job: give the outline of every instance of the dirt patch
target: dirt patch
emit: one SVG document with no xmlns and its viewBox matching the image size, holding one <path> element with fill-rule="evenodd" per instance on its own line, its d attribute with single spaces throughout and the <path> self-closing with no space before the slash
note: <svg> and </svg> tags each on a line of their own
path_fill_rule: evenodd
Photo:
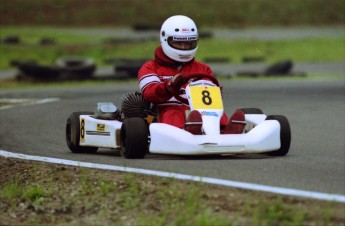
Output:
<svg viewBox="0 0 345 226">
<path fill-rule="evenodd" d="M 0 175 L 0 225 L 62 224 L 67 225 L 206 225 L 299 225 L 303 224 L 320 225 L 345 225 L 345 204 L 298 198 L 249 191 L 194 182 L 188 182 L 172 179 L 117 172 L 43 163 L 9 158 L 0 158 L 0 163 L 2 171 Z"/>
</svg>

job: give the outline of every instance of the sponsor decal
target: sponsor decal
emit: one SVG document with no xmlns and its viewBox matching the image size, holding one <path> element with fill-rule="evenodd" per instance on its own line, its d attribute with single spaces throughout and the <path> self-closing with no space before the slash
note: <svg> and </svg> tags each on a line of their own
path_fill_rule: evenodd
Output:
<svg viewBox="0 0 345 226">
<path fill-rule="evenodd" d="M 172 75 L 161 75 L 159 76 L 161 81 L 165 81 L 170 79 L 174 76 Z"/>
<path fill-rule="evenodd" d="M 201 115 L 207 116 L 218 117 L 219 115 L 215 112 L 201 111 Z"/>
<path fill-rule="evenodd" d="M 85 119 L 83 118 L 81 118 L 80 127 L 80 142 L 83 143 L 85 142 Z"/>
<path fill-rule="evenodd" d="M 173 36 L 173 41 L 194 41 L 198 40 L 198 37 L 196 36 Z"/>
<path fill-rule="evenodd" d="M 97 131 L 101 131 L 101 132 L 105 131 L 105 124 L 98 123 L 97 126 Z"/>
<path fill-rule="evenodd" d="M 110 136 L 110 132 L 106 132 L 92 131 L 86 131 L 87 136 L 88 135 L 92 135 L 105 136 Z"/>
<path fill-rule="evenodd" d="M 206 86 L 203 88 L 207 89 L 207 86 L 216 86 L 216 85 L 209 81 L 204 80 L 202 81 L 198 81 L 194 82 L 194 81 L 189 84 L 189 86 Z"/>
</svg>

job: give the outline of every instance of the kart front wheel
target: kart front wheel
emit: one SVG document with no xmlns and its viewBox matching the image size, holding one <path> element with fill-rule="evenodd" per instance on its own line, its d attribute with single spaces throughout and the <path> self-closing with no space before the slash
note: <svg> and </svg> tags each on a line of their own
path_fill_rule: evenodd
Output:
<svg viewBox="0 0 345 226">
<path fill-rule="evenodd" d="M 91 115 L 95 114 L 92 112 L 84 111 L 82 112 L 73 112 L 69 117 L 67 120 L 66 127 L 65 135 L 66 137 L 66 142 L 71 152 L 76 153 L 93 153 L 97 152 L 98 148 L 96 147 L 82 146 L 78 145 L 80 144 L 80 115 Z"/>
<path fill-rule="evenodd" d="M 144 158 L 146 153 L 148 150 L 148 140 L 149 132 L 148 125 L 143 118 L 135 117 L 124 119 L 121 129 L 122 154 L 125 158 L 134 159 L 140 158 Z"/>
<path fill-rule="evenodd" d="M 288 152 L 290 148 L 291 140 L 291 132 L 290 125 L 288 120 L 285 116 L 279 115 L 271 115 L 267 117 L 266 120 L 277 120 L 279 123 L 281 128 L 280 129 L 280 139 L 281 145 L 280 149 L 267 153 L 268 155 L 273 156 L 285 156 Z"/>
</svg>

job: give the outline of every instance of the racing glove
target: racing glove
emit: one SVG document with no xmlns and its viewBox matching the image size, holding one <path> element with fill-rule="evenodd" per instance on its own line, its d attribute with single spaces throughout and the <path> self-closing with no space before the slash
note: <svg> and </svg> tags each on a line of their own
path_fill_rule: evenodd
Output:
<svg viewBox="0 0 345 226">
<path fill-rule="evenodd" d="M 178 74 L 177 74 L 171 78 L 172 79 L 166 81 L 165 84 L 165 89 L 169 92 L 167 93 L 172 93 L 173 91 L 176 87 L 181 87 L 185 82 L 186 84 L 186 81 L 183 76 L 184 75 L 180 73 Z"/>
</svg>

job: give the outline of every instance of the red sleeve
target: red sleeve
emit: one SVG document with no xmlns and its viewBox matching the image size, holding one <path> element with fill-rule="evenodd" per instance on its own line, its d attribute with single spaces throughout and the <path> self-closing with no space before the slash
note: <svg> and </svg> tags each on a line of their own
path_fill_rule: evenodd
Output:
<svg viewBox="0 0 345 226">
<path fill-rule="evenodd" d="M 162 82 L 158 76 L 156 70 L 155 65 L 153 61 L 149 61 L 142 66 L 138 73 L 138 76 L 139 86 L 141 90 L 143 97 L 149 102 L 158 104 L 159 103 L 163 103 L 172 98 L 172 94 L 167 91 L 165 87 L 165 82 Z"/>
</svg>

